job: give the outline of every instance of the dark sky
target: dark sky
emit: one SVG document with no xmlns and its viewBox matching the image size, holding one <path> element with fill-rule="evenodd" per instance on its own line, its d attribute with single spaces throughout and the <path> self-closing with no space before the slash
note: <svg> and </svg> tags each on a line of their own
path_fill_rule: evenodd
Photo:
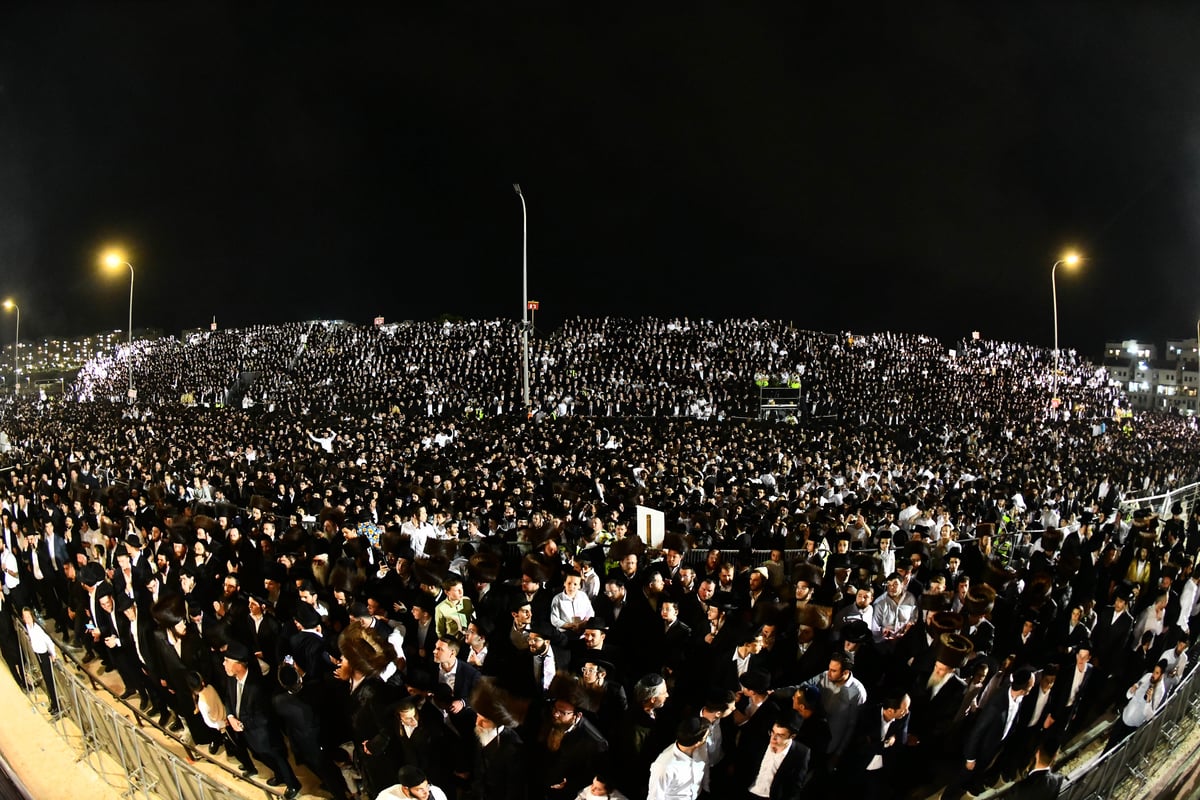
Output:
<svg viewBox="0 0 1200 800">
<path fill-rule="evenodd" d="M 542 302 L 539 329 L 578 314 L 785 318 L 810 328 L 925 332 L 950 342 L 975 328 L 992 337 L 1051 344 L 1050 267 L 1066 246 L 1078 246 L 1090 259 L 1076 274 L 1058 272 L 1062 344 L 1098 354 L 1105 339 L 1188 337 L 1200 312 L 1200 6 L 1179 3 L 829 4 L 685 4 L 666 12 L 624 12 L 594 4 L 448 4 L 397 4 L 348 10 L 329 3 L 7 3 L 0 10 L 0 290 L 22 303 L 22 338 L 125 328 L 128 281 L 95 265 L 103 244 L 122 242 L 137 270 L 134 322 L 175 331 L 217 319 L 224 326 L 315 318 L 515 317 L 520 313 L 521 207 L 509 184 L 520 181 L 529 204 L 530 296 Z"/>
</svg>

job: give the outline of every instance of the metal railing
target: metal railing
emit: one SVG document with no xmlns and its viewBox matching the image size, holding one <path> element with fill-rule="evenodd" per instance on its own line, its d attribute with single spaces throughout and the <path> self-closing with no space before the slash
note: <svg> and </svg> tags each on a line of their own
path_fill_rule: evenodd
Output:
<svg viewBox="0 0 1200 800">
<path fill-rule="evenodd" d="M 1114 797 L 1123 781 L 1134 781 L 1132 796 L 1138 796 L 1137 787 L 1144 787 L 1150 780 L 1155 767 L 1175 760 L 1180 754 L 1175 752 L 1178 745 L 1200 718 L 1200 680 L 1193 661 L 1188 673 L 1172 694 L 1149 721 L 1135 729 L 1133 733 L 1112 750 L 1102 754 L 1068 775 L 1068 782 L 1058 797 L 1070 800 Z"/>
<path fill-rule="evenodd" d="M 121 708 L 112 706 L 98 693 L 95 679 L 85 672 L 78 674 L 68 667 L 79 663 L 59 649 L 60 656 L 52 661 L 50 674 L 44 674 L 23 625 L 17 624 L 21 655 L 21 664 L 27 683 L 36 687 L 28 693 L 34 710 L 49 712 L 47 681 L 53 681 L 60 711 L 49 718 L 59 735 L 78 752 L 78 761 L 84 761 L 107 782 L 120 786 L 127 797 L 148 800 L 244 800 L 248 790 L 260 789 L 270 795 L 271 789 L 241 779 L 233 769 L 218 761 L 207 759 L 209 764 L 223 769 L 242 782 L 240 789 L 224 784 L 199 770 L 151 736 L 136 711 L 131 720 L 123 711 L 132 711 L 132 707 Z"/>
</svg>

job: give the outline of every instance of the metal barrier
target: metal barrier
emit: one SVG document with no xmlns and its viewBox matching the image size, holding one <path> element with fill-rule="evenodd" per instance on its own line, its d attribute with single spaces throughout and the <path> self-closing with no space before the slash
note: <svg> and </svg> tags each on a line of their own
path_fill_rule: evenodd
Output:
<svg viewBox="0 0 1200 800">
<path fill-rule="evenodd" d="M 244 800 L 247 790 L 260 789 L 272 796 L 270 789 L 245 781 L 240 791 L 201 772 L 150 736 L 136 712 L 132 720 L 104 700 L 88 683 L 96 683 L 90 676 L 76 674 L 67 666 L 76 662 L 69 656 L 57 658 L 51 662 L 50 675 L 44 674 L 23 625 L 16 625 L 20 643 L 22 669 L 28 683 L 36 683 L 36 688 L 28 693 L 34 710 L 48 710 L 47 681 L 52 681 L 58 699 L 59 713 L 50 718 L 61 737 L 79 751 L 78 761 L 86 760 L 89 766 L 109 783 L 118 782 L 126 786 L 125 796 L 151 800 Z M 217 761 L 209 760 L 211 764 L 238 776 L 232 769 Z"/>
<path fill-rule="evenodd" d="M 1189 666 L 1189 672 L 1155 715 L 1111 751 L 1104 753 L 1069 776 L 1069 781 L 1058 797 L 1070 800 L 1084 800 L 1095 797 L 1109 797 L 1115 795 L 1119 784 L 1126 780 L 1133 780 L 1139 785 L 1146 784 L 1155 765 L 1171 762 L 1177 754 L 1173 752 L 1187 731 L 1195 725 L 1200 714 L 1200 682 L 1194 660 Z"/>
<path fill-rule="evenodd" d="M 1182 506 L 1184 519 L 1189 518 L 1200 497 L 1200 481 L 1163 494 L 1138 498 L 1127 499 L 1120 504 L 1120 511 L 1123 517 L 1139 509 L 1148 509 L 1157 514 L 1160 519 L 1169 519 L 1171 505 L 1175 502 L 1180 502 Z"/>
</svg>

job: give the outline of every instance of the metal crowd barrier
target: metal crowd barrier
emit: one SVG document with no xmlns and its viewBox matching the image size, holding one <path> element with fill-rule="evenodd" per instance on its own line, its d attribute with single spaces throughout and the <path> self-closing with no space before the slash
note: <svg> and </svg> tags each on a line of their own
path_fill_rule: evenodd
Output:
<svg viewBox="0 0 1200 800">
<path fill-rule="evenodd" d="M 1116 796 L 1119 785 L 1129 779 L 1141 787 L 1147 784 L 1155 767 L 1173 760 L 1180 754 L 1175 752 L 1177 746 L 1200 719 L 1200 681 L 1197 677 L 1196 662 L 1190 661 L 1188 674 L 1150 720 L 1138 728 L 1117 747 L 1068 775 L 1068 782 L 1058 797 L 1067 800 L 1087 800 Z M 1195 655 L 1194 648 L 1190 657 Z"/>
<path fill-rule="evenodd" d="M 79 752 L 77 761 L 83 761 L 109 783 L 124 782 L 126 797 L 147 800 L 244 800 L 247 790 L 258 788 L 273 797 L 269 789 L 245 782 L 241 791 L 220 782 L 191 765 L 150 736 L 136 712 L 133 720 L 109 704 L 94 690 L 96 681 L 85 672 L 77 674 L 67 666 L 77 662 L 58 647 L 58 657 L 52 662 L 51 675 L 43 674 L 24 627 L 17 621 L 16 627 L 20 643 L 22 670 L 28 682 L 37 682 L 36 690 L 28 693 L 34 710 L 48 712 L 49 701 L 45 681 L 54 681 L 60 711 L 51 721 L 59 735 Z M 211 765 L 221 768 L 240 778 L 233 769 L 215 760 L 208 760 Z"/>
</svg>

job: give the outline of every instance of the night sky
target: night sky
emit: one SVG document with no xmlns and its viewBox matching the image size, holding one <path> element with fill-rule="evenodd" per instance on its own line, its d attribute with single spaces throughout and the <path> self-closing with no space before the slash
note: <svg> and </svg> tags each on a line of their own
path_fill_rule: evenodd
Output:
<svg viewBox="0 0 1200 800">
<path fill-rule="evenodd" d="M 1089 257 L 1079 271 L 1058 273 L 1061 342 L 1098 356 L 1105 339 L 1192 337 L 1200 301 L 1200 6 L 1174 3 L 900 4 L 682 4 L 668 13 L 581 4 L 407 4 L 349 9 L 330 3 L 9 3 L 0 8 L 0 291 L 22 304 L 22 339 L 126 327 L 128 273 L 106 274 L 96 263 L 104 244 L 122 243 L 136 269 L 134 324 L 176 332 L 217 319 L 222 326 L 319 318 L 517 317 L 521 307 L 521 209 L 510 183 L 520 181 L 529 205 L 529 295 L 542 303 L 537 326 L 545 332 L 572 315 L 771 317 L 822 330 L 923 332 L 950 343 L 976 329 L 990 337 L 1051 344 L 1050 266 L 1069 245 Z"/>
</svg>

